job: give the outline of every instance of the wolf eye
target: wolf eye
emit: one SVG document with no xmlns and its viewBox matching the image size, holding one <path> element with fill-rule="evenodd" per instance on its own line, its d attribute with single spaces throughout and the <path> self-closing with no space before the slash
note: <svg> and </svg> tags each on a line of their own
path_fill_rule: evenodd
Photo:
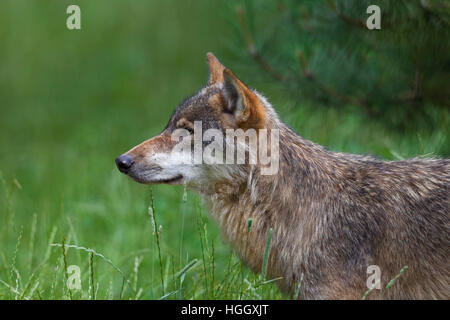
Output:
<svg viewBox="0 0 450 320">
<path fill-rule="evenodd" d="M 179 127 L 179 129 L 183 129 L 187 130 L 190 134 L 193 134 L 194 133 L 194 129 L 192 127 L 186 126 L 182 126 L 184 127 Z"/>
<path fill-rule="evenodd" d="M 191 134 L 193 134 L 194 130 L 194 126 L 190 121 L 185 118 L 182 118 L 176 122 L 176 127 L 180 129 L 184 129 L 188 131 Z"/>
<path fill-rule="evenodd" d="M 188 130 L 190 134 L 193 134 L 194 133 L 194 129 L 190 127 L 184 127 L 184 129 Z"/>
</svg>

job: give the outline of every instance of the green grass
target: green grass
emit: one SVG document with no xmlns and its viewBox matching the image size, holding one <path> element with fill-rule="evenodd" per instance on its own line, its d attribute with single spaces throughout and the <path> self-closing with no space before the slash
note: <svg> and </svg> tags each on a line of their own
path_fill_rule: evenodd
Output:
<svg viewBox="0 0 450 320">
<path fill-rule="evenodd" d="M 114 162 L 115 157 L 141 141 L 158 133 L 165 125 L 174 107 L 186 96 L 193 93 L 207 81 L 205 53 L 212 50 L 245 81 L 265 93 L 277 108 L 282 118 L 305 137 L 337 151 L 374 154 L 389 160 L 427 154 L 447 156 L 450 152 L 448 128 L 450 121 L 448 111 L 429 107 L 431 123 L 403 131 L 386 129 L 383 124 L 368 117 L 355 108 L 329 109 L 308 102 L 296 103 L 286 95 L 282 88 L 263 82 L 241 66 L 235 67 L 227 49 L 230 35 L 222 3 L 206 1 L 78 1 L 82 11 L 82 31 L 68 31 L 65 27 L 65 10 L 71 1 L 39 1 L 4 0 L 0 4 L 0 99 L 0 299 L 232 299 L 283 298 L 272 280 L 250 273 L 222 241 L 217 226 L 210 220 L 200 199 L 182 187 L 156 186 L 151 188 L 134 183 L 116 170 Z M 80 266 L 82 290 L 69 290 L 65 284 L 70 275 L 66 270 L 73 265 Z"/>
</svg>

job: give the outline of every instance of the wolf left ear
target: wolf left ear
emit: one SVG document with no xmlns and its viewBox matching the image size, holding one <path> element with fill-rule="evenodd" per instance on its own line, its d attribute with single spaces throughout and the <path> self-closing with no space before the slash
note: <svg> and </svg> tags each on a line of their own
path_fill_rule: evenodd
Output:
<svg viewBox="0 0 450 320">
<path fill-rule="evenodd" d="M 209 78 L 208 85 L 213 85 L 217 83 L 222 83 L 223 81 L 223 72 L 225 68 L 215 56 L 211 52 L 207 52 L 207 62 L 209 70 L 210 77 Z"/>
<path fill-rule="evenodd" d="M 243 83 L 228 69 L 224 69 L 223 72 L 224 85 L 223 90 L 223 95 L 225 99 L 225 104 L 226 111 L 234 115 L 238 124 L 242 127 L 249 128 L 261 128 L 265 126 L 263 125 L 264 119 L 264 113 L 261 101 L 254 92 Z"/>
</svg>

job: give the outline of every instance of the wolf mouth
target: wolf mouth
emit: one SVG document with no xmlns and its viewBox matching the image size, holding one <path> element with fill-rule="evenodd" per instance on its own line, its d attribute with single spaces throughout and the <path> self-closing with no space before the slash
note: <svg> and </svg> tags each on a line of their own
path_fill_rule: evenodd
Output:
<svg viewBox="0 0 450 320">
<path fill-rule="evenodd" d="M 166 179 L 161 179 L 152 181 L 149 183 L 172 183 L 180 180 L 184 177 L 180 174 L 172 178 Z"/>
<path fill-rule="evenodd" d="M 179 174 L 171 178 L 163 179 L 152 179 L 140 177 L 139 176 L 129 175 L 132 179 L 142 184 L 172 184 L 180 181 L 183 179 L 183 175 Z"/>
</svg>

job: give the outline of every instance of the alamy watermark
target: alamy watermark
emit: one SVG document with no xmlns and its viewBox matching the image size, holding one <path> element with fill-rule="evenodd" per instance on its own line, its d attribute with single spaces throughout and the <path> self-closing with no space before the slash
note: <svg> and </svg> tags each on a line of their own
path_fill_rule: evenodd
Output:
<svg viewBox="0 0 450 320">
<path fill-rule="evenodd" d="M 69 30 L 81 30 L 81 10 L 79 6 L 74 4 L 67 6 L 66 12 L 69 16 L 66 21 L 66 25 Z M 366 27 L 370 30 L 381 29 L 381 8 L 377 5 L 369 5 L 367 8 L 366 13 L 371 15 L 366 19 Z"/>
<path fill-rule="evenodd" d="M 261 129 L 257 130 L 250 128 L 245 130 L 241 129 L 225 129 L 225 133 L 218 129 L 212 128 L 208 129 L 203 132 L 202 125 L 202 121 L 195 121 L 193 130 L 181 129 L 176 129 L 171 136 L 172 141 L 177 142 L 172 151 L 172 156 L 180 158 L 181 163 L 188 164 L 206 164 L 211 165 L 234 164 L 239 164 L 259 165 L 261 170 L 261 175 L 273 175 L 278 173 L 279 165 L 279 129 Z"/>
<path fill-rule="evenodd" d="M 379 266 L 375 265 L 369 265 L 367 268 L 367 274 L 370 275 L 366 280 L 366 284 L 367 288 L 372 290 L 375 289 L 381 290 L 381 270 Z"/>
<path fill-rule="evenodd" d="M 71 5 L 67 7 L 66 12 L 66 13 L 70 15 L 68 16 L 66 21 L 66 25 L 69 30 L 80 30 L 81 28 L 81 10 L 79 6 L 77 5 Z"/>
<path fill-rule="evenodd" d="M 81 271 L 79 266 L 75 265 L 71 265 L 67 267 L 67 271 L 68 277 L 66 283 L 68 289 L 73 290 L 81 290 Z"/>
<path fill-rule="evenodd" d="M 369 30 L 377 29 L 381 29 L 381 10 L 379 6 L 375 5 L 371 5 L 367 7 L 366 13 L 371 15 L 367 18 L 366 23 L 366 25 Z"/>
</svg>

